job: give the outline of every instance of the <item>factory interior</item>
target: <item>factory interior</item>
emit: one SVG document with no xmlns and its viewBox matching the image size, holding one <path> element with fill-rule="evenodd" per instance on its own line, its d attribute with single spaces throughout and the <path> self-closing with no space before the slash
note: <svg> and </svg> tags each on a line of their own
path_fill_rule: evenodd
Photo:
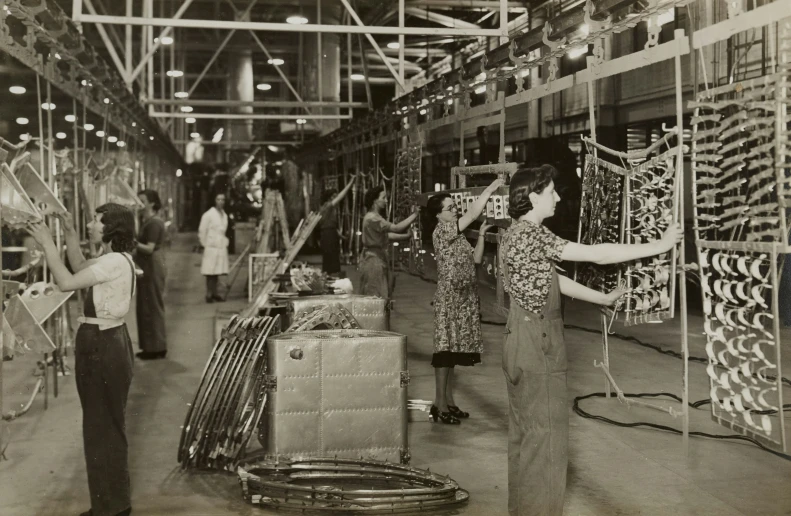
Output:
<svg viewBox="0 0 791 516">
<path fill-rule="evenodd" d="M 0 514 L 61 516 L 347 514 L 570 515 L 791 515 L 791 213 L 791 0 L 3 0 L 0 20 Z"/>
</svg>

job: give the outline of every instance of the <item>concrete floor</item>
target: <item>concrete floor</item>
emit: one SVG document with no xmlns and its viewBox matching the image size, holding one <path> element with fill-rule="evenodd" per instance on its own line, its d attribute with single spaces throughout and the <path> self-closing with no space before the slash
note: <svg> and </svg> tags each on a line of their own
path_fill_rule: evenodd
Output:
<svg viewBox="0 0 791 516">
<path fill-rule="evenodd" d="M 570 461 L 566 515 L 791 515 L 791 464 L 751 445 L 738 442 L 693 438 L 686 457 L 680 436 L 648 429 L 615 427 L 571 414 Z M 167 301 L 169 350 L 167 361 L 137 362 L 127 416 L 134 513 L 152 515 L 270 514 L 243 502 L 237 480 L 232 474 L 181 471 L 175 459 L 180 427 L 211 348 L 215 311 L 241 309 L 246 303 L 242 292 L 245 279 L 240 276 L 229 302 L 220 305 L 203 303 L 203 281 L 199 272 L 200 255 L 189 253 L 195 236 L 179 234 L 170 253 Z M 431 424 L 420 411 L 409 428 L 413 465 L 449 475 L 471 492 L 471 502 L 458 512 L 467 515 L 506 514 L 506 467 L 507 399 L 500 365 L 502 326 L 484 325 L 485 363 L 459 373 L 456 402 L 473 415 L 460 426 Z M 82 449 L 79 402 L 72 377 L 61 378 L 60 396 L 45 409 L 40 395 L 27 415 L 10 424 L 11 438 L 5 461 L 0 460 L 0 515 L 75 515 L 89 507 Z M 408 335 L 412 399 L 433 399 L 434 380 L 430 360 L 433 328 L 431 302 L 434 285 L 400 273 L 395 296 L 393 330 Z M 626 392 L 681 392 L 681 361 L 612 337 L 610 341 L 612 372 Z M 603 390 L 604 381 L 592 361 L 601 358 L 600 336 L 568 328 L 570 395 L 575 396 Z M 26 400 L 35 381 L 31 374 L 37 357 L 25 356 L 4 364 L 5 411 L 18 407 Z M 681 422 L 652 409 L 626 408 L 614 400 L 594 399 L 583 402 L 588 411 L 622 421 L 648 421 L 679 427 Z M 668 348 L 679 349 L 679 322 L 613 330 Z M 566 323 L 596 329 L 599 313 L 590 306 L 572 302 L 566 306 Z M 690 364 L 691 400 L 707 398 L 707 379 L 704 366 Z M 711 422 L 708 408 L 692 412 L 690 429 L 721 434 L 733 433 Z M 692 355 L 705 356 L 701 318 L 690 318 Z M 791 376 L 789 339 L 785 339 L 785 376 Z M 484 319 L 502 321 L 485 308 Z M 482 293 L 484 307 L 491 303 L 491 293 Z M 134 333 L 134 315 L 130 314 L 130 327 Z"/>
</svg>

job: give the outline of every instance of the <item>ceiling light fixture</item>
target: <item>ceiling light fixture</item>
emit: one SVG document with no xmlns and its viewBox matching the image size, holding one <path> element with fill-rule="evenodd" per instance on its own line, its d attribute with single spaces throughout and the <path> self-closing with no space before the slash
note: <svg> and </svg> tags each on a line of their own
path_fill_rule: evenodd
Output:
<svg viewBox="0 0 791 516">
<path fill-rule="evenodd" d="M 44 110 L 54 110 L 56 107 L 56 105 L 52 103 L 46 103 L 46 102 L 42 104 L 41 107 Z"/>
<path fill-rule="evenodd" d="M 303 125 L 307 123 L 306 119 L 297 119 L 296 122 L 296 124 L 301 125 Z"/>
<path fill-rule="evenodd" d="M 173 38 L 169 36 L 164 36 L 166 37 L 161 38 L 161 44 L 164 45 L 169 45 L 173 44 L 174 40 Z"/>
<path fill-rule="evenodd" d="M 173 78 L 178 78 L 183 76 L 184 75 L 183 71 L 179 70 L 168 70 L 166 73 L 167 76 Z"/>
<path fill-rule="evenodd" d="M 91 131 L 94 129 L 94 125 L 89 123 L 85 123 L 87 124 L 84 124 L 84 129 L 87 131 Z"/>
<path fill-rule="evenodd" d="M 117 144 L 117 146 L 123 148 L 121 147 L 125 147 L 126 143 L 122 141 L 118 141 Z"/>
<path fill-rule="evenodd" d="M 351 74 L 351 79 L 357 81 L 361 81 L 365 79 L 365 76 L 362 74 L 354 73 L 356 74 Z"/>
<path fill-rule="evenodd" d="M 20 125 L 27 125 L 29 122 L 28 118 L 20 117 L 16 119 L 16 123 Z"/>
<path fill-rule="evenodd" d="M 68 122 L 75 122 L 76 120 L 76 116 L 72 114 L 69 114 L 65 116 L 65 120 Z"/>
<path fill-rule="evenodd" d="M 289 16 L 286 20 L 287 23 L 295 25 L 303 25 L 308 23 L 308 19 L 303 16 L 299 15 L 292 15 L 294 16 Z"/>
<path fill-rule="evenodd" d="M 218 143 L 222 138 L 225 129 L 221 128 L 216 131 L 212 138 L 212 142 L 214 143 Z"/>
<path fill-rule="evenodd" d="M 107 139 L 109 143 L 114 143 L 118 141 L 117 137 L 113 136 L 109 136 Z"/>
<path fill-rule="evenodd" d="M 100 130 L 96 131 L 96 136 L 102 138 L 104 137 L 106 133 L 104 131 Z"/>
<path fill-rule="evenodd" d="M 67 137 L 66 133 L 62 132 L 58 132 L 56 135 L 56 138 L 61 140 L 66 138 Z"/>
<path fill-rule="evenodd" d="M 193 107 L 191 106 L 181 106 L 180 109 L 180 111 L 186 113 L 190 113 L 193 111 Z"/>
<path fill-rule="evenodd" d="M 173 95 L 177 98 L 182 99 L 188 98 L 189 95 L 188 92 L 182 91 L 178 91 L 180 92 L 177 92 Z"/>
<path fill-rule="evenodd" d="M 104 98 L 104 103 L 106 104 L 110 104 L 110 99 L 108 98 Z"/>
<path fill-rule="evenodd" d="M 149 139 L 153 141 L 154 139 L 154 137 L 153 136 L 148 137 L 151 138 Z"/>
<path fill-rule="evenodd" d="M 181 177 L 183 173 L 182 170 L 183 169 L 177 169 L 175 174 L 177 178 L 178 177 Z"/>
<path fill-rule="evenodd" d="M 192 132 L 190 135 L 191 138 L 196 139 L 200 138 L 201 137 L 200 133 L 196 132 Z"/>
<path fill-rule="evenodd" d="M 26 93 L 26 88 L 25 88 L 21 86 L 12 86 L 9 88 L 9 92 L 13 94 L 20 95 Z"/>
<path fill-rule="evenodd" d="M 272 58 L 274 59 L 270 59 L 267 61 L 269 65 L 279 66 L 284 64 L 284 60 L 280 58 Z"/>
<path fill-rule="evenodd" d="M 185 119 L 185 121 L 187 124 L 191 124 L 196 123 L 196 119 L 193 117 L 189 117 Z"/>
<path fill-rule="evenodd" d="M 392 42 L 387 43 L 387 48 L 392 49 L 399 49 L 400 47 L 400 43 L 396 41 Z"/>
<path fill-rule="evenodd" d="M 266 83 L 261 83 L 257 85 L 256 88 L 261 91 L 267 91 L 272 89 L 272 87 L 270 84 Z"/>
</svg>

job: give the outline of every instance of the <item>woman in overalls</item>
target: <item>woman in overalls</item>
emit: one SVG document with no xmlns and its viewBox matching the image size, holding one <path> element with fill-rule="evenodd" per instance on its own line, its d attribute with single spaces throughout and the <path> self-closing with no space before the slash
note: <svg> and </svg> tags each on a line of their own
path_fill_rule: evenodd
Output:
<svg viewBox="0 0 791 516">
<path fill-rule="evenodd" d="M 144 360 L 165 358 L 167 354 L 164 293 L 166 284 L 166 267 L 164 251 L 162 249 L 166 241 L 166 231 L 165 224 L 159 216 L 161 201 L 157 192 L 149 188 L 138 193 L 139 198 L 145 207 L 143 211 L 143 223 L 138 234 L 135 261 L 143 272 L 139 282 L 136 303 L 137 326 L 140 351 L 136 356 Z"/>
<path fill-rule="evenodd" d="M 399 223 L 392 223 L 386 220 L 387 196 L 384 186 L 376 186 L 366 191 L 364 201 L 367 211 L 363 219 L 362 230 L 362 236 L 363 250 L 359 268 L 361 274 L 359 294 L 381 297 L 389 300 L 392 293 L 392 287 L 388 264 L 388 250 L 390 241 L 398 241 L 410 239 L 410 233 L 404 233 L 415 220 L 419 213 L 415 212 Z"/>
<path fill-rule="evenodd" d="M 81 324 L 76 335 L 75 356 L 76 383 L 83 412 L 83 435 L 91 509 L 80 516 L 106 516 L 127 515 L 131 513 L 130 486 L 125 429 L 125 408 L 132 377 L 133 349 L 124 319 L 129 309 L 135 286 L 135 270 L 130 253 L 135 249 L 134 233 L 135 225 L 134 216 L 130 210 L 117 204 L 109 203 L 97 208 L 94 220 L 88 224 L 90 242 L 102 246 L 103 254 L 96 259 L 86 260 L 81 253 L 79 239 L 68 214 L 62 218 L 69 262 L 74 273 L 70 272 L 61 260 L 48 226 L 34 223 L 27 230 L 42 247 L 52 276 L 62 291 L 71 291 L 87 288 L 83 316 L 79 318 Z"/>
<path fill-rule="evenodd" d="M 555 235 L 542 224 L 545 219 L 552 216 L 559 198 L 553 180 L 558 173 L 552 166 L 544 165 L 538 168 L 520 169 L 510 180 L 509 215 L 515 220 L 504 235 L 502 245 L 505 261 L 503 273 L 504 285 L 511 300 L 503 352 L 503 367 L 507 385 L 509 405 L 508 482 L 509 492 L 508 509 L 511 516 L 561 515 L 563 511 L 568 460 L 569 410 L 566 381 L 567 359 L 560 305 L 560 294 L 605 306 L 613 305 L 626 291 L 618 290 L 605 294 L 588 288 L 556 273 L 555 262 L 564 261 L 610 264 L 635 260 L 667 252 L 682 239 L 679 224 L 672 224 L 659 241 L 636 245 L 604 244 L 589 246 L 567 241 Z"/>
</svg>

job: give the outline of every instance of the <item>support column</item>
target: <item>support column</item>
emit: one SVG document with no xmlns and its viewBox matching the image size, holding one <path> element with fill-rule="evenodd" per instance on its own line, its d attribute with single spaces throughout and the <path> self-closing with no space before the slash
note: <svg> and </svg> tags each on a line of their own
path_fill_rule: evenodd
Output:
<svg viewBox="0 0 791 516">
<path fill-rule="evenodd" d="M 251 51 L 235 51 L 228 56 L 228 69 L 229 75 L 227 85 L 227 100 L 254 102 L 254 81 Z M 231 141 L 253 141 L 253 120 L 231 120 L 226 122 L 226 138 Z M 229 108 L 229 113 L 253 114 L 252 105 Z"/>
<path fill-rule="evenodd" d="M 528 103 L 527 113 L 528 123 L 527 130 L 529 140 L 545 137 L 542 116 L 542 105 L 545 101 L 549 105 L 552 101 L 552 96 L 540 100 Z M 529 87 L 532 88 L 544 83 L 548 65 L 541 65 L 541 67 L 537 67 L 530 70 L 530 76 Z M 530 13 L 530 29 L 541 28 L 545 24 L 546 18 L 546 9 L 536 9 Z"/>
<path fill-rule="evenodd" d="M 340 102 L 340 83 L 341 79 L 340 58 L 340 34 L 332 33 L 319 34 L 315 33 L 305 33 L 304 38 L 305 93 L 304 100 L 308 101 L 315 100 Z M 331 0 L 324 0 L 321 5 L 321 24 L 334 25 L 339 24 L 342 12 L 342 6 L 338 3 Z M 321 135 L 328 134 L 340 127 L 340 120 L 320 120 Z M 329 115 L 335 115 L 340 114 L 340 108 L 313 108 L 314 113 Z M 311 123 L 318 125 L 319 120 Z M 321 59 L 321 66 L 319 67 L 319 59 Z M 319 77 L 319 68 L 322 72 Z"/>
</svg>

